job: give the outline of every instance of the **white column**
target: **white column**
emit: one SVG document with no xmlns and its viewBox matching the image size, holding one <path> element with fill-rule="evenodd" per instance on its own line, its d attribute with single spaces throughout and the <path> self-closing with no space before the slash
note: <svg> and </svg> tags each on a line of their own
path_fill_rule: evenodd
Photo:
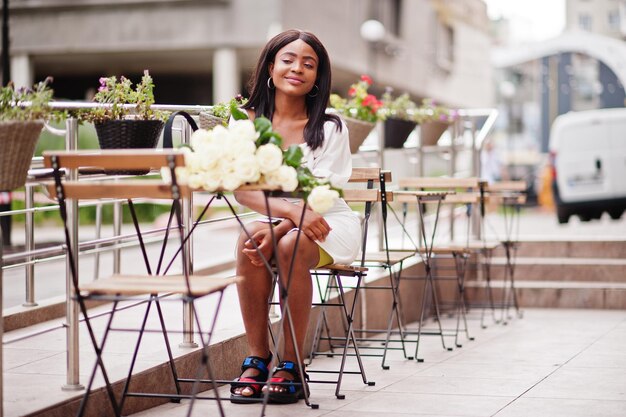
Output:
<svg viewBox="0 0 626 417">
<path fill-rule="evenodd" d="M 227 101 L 234 97 L 237 94 L 241 93 L 240 88 L 239 66 L 236 49 L 232 48 L 226 47 L 215 51 L 213 58 L 213 103 L 217 103 Z"/>
<path fill-rule="evenodd" d="M 26 87 L 32 87 L 34 83 L 34 69 L 30 57 L 25 54 L 11 56 L 11 78 L 14 83 L 15 88 Z"/>
</svg>

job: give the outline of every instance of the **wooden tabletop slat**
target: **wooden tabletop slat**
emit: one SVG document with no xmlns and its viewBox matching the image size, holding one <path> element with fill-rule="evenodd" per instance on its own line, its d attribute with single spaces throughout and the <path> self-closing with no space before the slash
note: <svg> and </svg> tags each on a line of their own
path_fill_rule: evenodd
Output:
<svg viewBox="0 0 626 417">
<path fill-rule="evenodd" d="M 487 191 L 492 192 L 499 192 L 514 191 L 521 192 L 526 191 L 527 185 L 525 181 L 500 181 L 502 182 L 497 182 L 489 184 L 486 188 Z"/>
<path fill-rule="evenodd" d="M 436 202 L 444 199 L 448 195 L 454 194 L 454 191 L 424 191 L 402 190 L 395 190 L 393 193 L 393 201 L 398 202 L 406 203 L 427 202 Z"/>
<path fill-rule="evenodd" d="M 367 202 L 375 202 L 380 201 L 380 191 L 377 189 L 347 189 L 343 190 L 343 198 L 347 203 Z"/>
<path fill-rule="evenodd" d="M 52 168 L 52 156 L 57 156 L 61 167 L 72 169 L 84 167 L 94 167 L 106 169 L 141 169 L 160 168 L 168 165 L 168 156 L 173 155 L 176 166 L 184 166 L 184 155 L 181 151 L 175 150 L 133 149 L 123 149 L 121 150 L 101 150 L 79 151 L 45 151 L 43 154 L 45 168 Z"/>
<path fill-rule="evenodd" d="M 474 188 L 477 188 L 481 185 L 482 181 L 476 177 L 466 178 L 456 178 L 434 177 L 406 177 L 408 178 L 403 178 L 398 181 L 398 186 L 402 188 L 419 188 L 426 189 L 430 188 L 437 189 Z"/>
</svg>

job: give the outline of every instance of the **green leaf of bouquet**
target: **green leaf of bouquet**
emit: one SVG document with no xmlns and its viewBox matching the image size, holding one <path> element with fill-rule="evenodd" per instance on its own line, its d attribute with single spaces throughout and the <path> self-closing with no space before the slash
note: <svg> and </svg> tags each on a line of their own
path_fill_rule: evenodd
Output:
<svg viewBox="0 0 626 417">
<path fill-rule="evenodd" d="M 298 168 L 304 155 L 302 150 L 299 146 L 294 144 L 287 149 L 284 154 L 284 163 L 295 168 Z"/>
<path fill-rule="evenodd" d="M 276 132 L 271 131 L 267 131 L 264 133 L 257 139 L 256 144 L 257 147 L 264 145 L 269 143 L 274 144 L 280 148 L 282 148 L 282 137 Z"/>
<path fill-rule="evenodd" d="M 267 132 L 271 131 L 271 124 L 270 120 L 264 117 L 259 117 L 254 120 L 254 125 L 257 132 L 259 132 L 260 136 L 262 136 Z"/>
<path fill-rule="evenodd" d="M 248 116 L 246 112 L 238 108 L 236 103 L 231 103 L 230 107 L 230 111 L 232 116 L 235 120 L 244 120 L 248 119 Z"/>
</svg>

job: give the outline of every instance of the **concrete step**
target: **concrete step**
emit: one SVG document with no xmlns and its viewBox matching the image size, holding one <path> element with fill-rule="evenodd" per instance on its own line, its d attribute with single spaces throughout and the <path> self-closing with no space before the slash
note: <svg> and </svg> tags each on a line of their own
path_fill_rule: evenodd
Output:
<svg viewBox="0 0 626 417">
<path fill-rule="evenodd" d="M 606 309 L 626 309 L 626 283 L 596 282 L 579 281 L 574 282 L 543 280 L 516 280 L 515 283 L 519 305 L 523 307 L 560 308 L 583 308 Z M 486 285 L 485 281 L 466 281 L 466 296 L 471 305 L 485 305 L 488 300 Z M 505 281 L 496 280 L 491 282 L 494 302 L 498 305 L 502 305 Z"/>
<path fill-rule="evenodd" d="M 543 280 L 600 282 L 617 282 L 626 283 L 626 258 L 619 259 L 615 258 L 593 258 L 535 257 L 518 257 L 515 261 L 515 279 L 534 281 Z M 491 275 L 493 280 L 504 279 L 506 268 L 506 257 L 493 257 L 492 262 Z"/>
<path fill-rule="evenodd" d="M 564 241 L 551 240 L 547 241 L 535 240 L 524 240 L 519 242 L 517 249 L 517 257 L 569 257 L 592 258 L 626 258 L 626 240 L 607 237 L 597 237 L 592 240 L 587 238 L 579 240 L 570 240 Z M 494 256 L 506 256 L 502 246 L 494 251 Z"/>
</svg>

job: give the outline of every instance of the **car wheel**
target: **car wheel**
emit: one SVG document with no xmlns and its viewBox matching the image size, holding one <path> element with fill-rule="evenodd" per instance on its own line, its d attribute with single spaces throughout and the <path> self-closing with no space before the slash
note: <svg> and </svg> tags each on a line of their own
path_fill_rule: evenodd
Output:
<svg viewBox="0 0 626 417">
<path fill-rule="evenodd" d="M 610 209 L 609 211 L 608 209 L 609 216 L 614 220 L 618 220 L 620 219 L 622 215 L 624 210 L 622 209 Z"/>
<path fill-rule="evenodd" d="M 601 210 L 591 210 L 589 214 L 591 219 L 597 220 L 601 218 L 602 217 L 603 211 Z"/>
<path fill-rule="evenodd" d="M 567 224 L 569 220 L 570 215 L 569 211 L 565 208 L 561 206 L 557 206 L 557 217 L 559 224 Z"/>
</svg>

